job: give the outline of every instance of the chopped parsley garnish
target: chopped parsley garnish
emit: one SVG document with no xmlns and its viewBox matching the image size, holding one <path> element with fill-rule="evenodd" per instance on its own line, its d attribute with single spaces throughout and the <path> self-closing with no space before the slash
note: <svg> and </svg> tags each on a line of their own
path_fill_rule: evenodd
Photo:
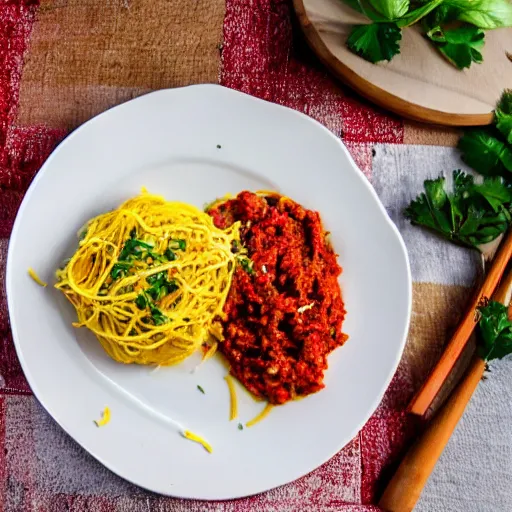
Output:
<svg viewBox="0 0 512 512">
<path fill-rule="evenodd" d="M 167 316 L 156 306 L 152 300 L 152 297 L 148 293 L 149 290 L 142 291 L 136 298 L 135 301 L 136 306 L 141 310 L 149 308 L 151 315 L 150 319 L 152 320 L 155 325 L 161 325 L 165 323 L 169 320 Z"/>
<path fill-rule="evenodd" d="M 248 274 L 253 275 L 255 272 L 253 268 L 253 261 L 251 260 L 246 256 L 239 256 L 238 258 L 238 262 L 239 262 L 241 266 Z"/>
<path fill-rule="evenodd" d="M 145 252 L 149 255 L 158 258 L 158 255 L 154 255 L 151 251 L 153 249 L 153 245 L 135 238 L 131 238 L 126 241 L 120 254 L 118 260 L 121 261 L 126 261 L 131 258 L 136 259 L 140 259 Z"/>
<path fill-rule="evenodd" d="M 131 268 L 132 264 L 129 262 L 118 261 L 113 267 L 111 271 L 111 276 L 113 280 L 116 280 L 121 277 L 124 277 L 129 269 Z"/>
<path fill-rule="evenodd" d="M 238 423 L 238 430 L 243 430 L 244 427 L 243 426 L 241 423 Z"/>
<path fill-rule="evenodd" d="M 148 304 L 148 300 L 144 292 L 142 292 L 136 297 L 135 302 L 136 306 L 141 310 L 145 309 L 146 308 Z"/>
<path fill-rule="evenodd" d="M 153 321 L 156 326 L 164 324 L 168 322 L 169 318 L 165 315 L 163 313 L 160 309 L 151 302 L 149 302 L 149 306 L 151 313 L 151 317 Z"/>
<path fill-rule="evenodd" d="M 172 261 L 176 260 L 177 257 L 174 251 L 173 251 L 169 248 L 167 248 L 164 254 L 168 260 L 168 261 Z"/>
<path fill-rule="evenodd" d="M 175 250 L 179 250 L 184 251 L 186 250 L 186 240 L 180 239 L 172 239 L 169 243 L 169 247 L 170 247 Z"/>
<path fill-rule="evenodd" d="M 205 394 L 205 392 L 203 388 L 199 385 L 197 385 L 197 389 L 203 394 Z"/>
<path fill-rule="evenodd" d="M 152 275 L 146 278 L 146 281 L 152 286 L 144 291 L 155 301 L 160 300 L 167 295 L 174 292 L 179 288 L 175 280 L 171 279 L 171 280 L 168 279 L 166 270 Z"/>
</svg>

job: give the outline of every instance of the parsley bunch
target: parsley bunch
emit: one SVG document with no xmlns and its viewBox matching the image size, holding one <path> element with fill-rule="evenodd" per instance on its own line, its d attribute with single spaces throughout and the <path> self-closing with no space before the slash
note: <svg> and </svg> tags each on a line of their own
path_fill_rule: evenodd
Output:
<svg viewBox="0 0 512 512">
<path fill-rule="evenodd" d="M 405 215 L 414 224 L 423 226 L 436 231 L 453 242 L 470 247 L 475 247 L 489 242 L 493 240 L 506 230 L 512 218 L 510 211 L 512 200 L 512 188 L 500 177 L 486 177 L 481 184 L 474 183 L 474 177 L 459 170 L 455 170 L 453 174 L 453 185 L 452 190 L 447 190 L 444 176 L 433 180 L 426 180 L 424 184 L 425 192 L 419 195 L 409 206 L 405 211 Z"/>
<path fill-rule="evenodd" d="M 421 21 L 425 35 L 446 59 L 460 69 L 469 67 L 473 62 L 480 63 L 483 59 L 480 51 L 484 44 L 485 30 L 512 26 L 512 3 L 508 0 L 342 0 L 347 4 L 361 13 L 371 20 L 371 24 L 354 26 L 347 40 L 348 48 L 372 63 L 391 59 L 400 52 L 400 43 L 402 35 L 402 29 Z"/>
<path fill-rule="evenodd" d="M 469 131 L 465 133 L 459 142 L 459 148 L 462 152 L 463 158 L 473 169 L 484 176 L 478 183 L 473 177 L 458 170 L 453 172 L 453 188 L 447 189 L 444 177 L 425 181 L 424 186 L 425 191 L 414 200 L 405 211 L 405 215 L 414 224 L 423 226 L 435 231 L 450 240 L 463 245 L 479 249 L 482 245 L 492 241 L 507 230 L 512 220 L 512 90 L 504 92 L 495 111 L 494 124 L 488 128 Z"/>
</svg>

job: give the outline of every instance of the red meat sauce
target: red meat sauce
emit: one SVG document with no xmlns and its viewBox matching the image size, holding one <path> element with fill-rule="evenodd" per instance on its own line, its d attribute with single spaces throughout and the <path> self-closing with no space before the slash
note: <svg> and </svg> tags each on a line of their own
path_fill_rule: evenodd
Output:
<svg viewBox="0 0 512 512">
<path fill-rule="evenodd" d="M 262 196 L 249 192 L 242 192 L 235 198 L 213 206 L 208 212 L 212 216 L 217 227 L 226 228 L 236 221 L 242 221 L 241 240 L 253 265 L 238 265 L 224 310 L 227 316 L 223 321 L 224 340 L 218 347 L 231 365 L 231 373 L 253 394 L 274 404 L 282 404 L 290 400 L 322 390 L 328 354 L 345 342 L 347 336 L 341 332 L 345 311 L 338 281 L 342 269 L 337 262 L 337 256 L 328 242 L 318 213 L 306 209 L 287 198 L 275 195 Z"/>
</svg>

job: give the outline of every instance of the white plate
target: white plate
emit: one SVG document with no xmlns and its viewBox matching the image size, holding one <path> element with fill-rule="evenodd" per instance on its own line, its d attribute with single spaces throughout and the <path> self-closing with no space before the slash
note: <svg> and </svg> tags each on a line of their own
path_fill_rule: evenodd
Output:
<svg viewBox="0 0 512 512">
<path fill-rule="evenodd" d="M 158 493 L 198 499 L 226 499 L 255 494 L 291 481 L 320 466 L 351 440 L 375 410 L 399 362 L 407 334 L 411 303 L 411 278 L 405 245 L 375 194 L 341 142 L 320 124 L 297 112 L 217 86 L 206 85 L 155 92 L 118 106 L 82 125 L 57 148 L 35 178 L 18 213 L 9 248 L 7 268 L 7 296 L 16 350 L 29 383 L 43 406 L 73 438 L 108 468 L 130 481 Z M 344 327 L 350 341 L 330 356 L 325 389 L 309 398 L 274 409 L 261 424 L 239 431 L 238 421 L 228 422 L 229 400 L 225 380 L 226 368 L 218 357 L 191 374 L 196 359 L 178 367 L 152 371 L 147 367 L 118 364 L 109 359 L 91 333 L 73 329 L 74 310 L 55 289 L 38 287 L 26 274 L 31 266 L 48 282 L 54 283 L 54 270 L 76 249 L 76 233 L 87 219 L 113 208 L 142 188 L 200 206 L 217 197 L 247 189 L 275 189 L 320 212 L 345 271 L 340 280 L 348 313 Z M 200 445 L 181 438 L 170 418 L 205 437 L 215 448 L 211 456 Z M 240 390 L 240 421 L 247 422 L 263 407 Z M 92 422 L 107 404 L 112 412 L 111 423 L 99 429 Z M 198 383 L 206 392 L 205 396 L 197 390 Z"/>
</svg>

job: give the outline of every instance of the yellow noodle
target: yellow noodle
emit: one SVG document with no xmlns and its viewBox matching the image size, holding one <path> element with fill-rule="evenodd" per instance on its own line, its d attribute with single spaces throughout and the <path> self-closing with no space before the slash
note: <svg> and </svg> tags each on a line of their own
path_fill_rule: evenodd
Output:
<svg viewBox="0 0 512 512">
<path fill-rule="evenodd" d="M 202 438 L 192 432 L 187 430 L 182 433 L 183 437 L 190 440 L 198 443 L 202 445 L 202 446 L 210 453 L 214 452 L 210 444 Z"/>
<path fill-rule="evenodd" d="M 216 352 L 218 347 L 218 343 L 217 342 L 213 342 L 212 344 L 203 355 L 202 362 L 206 361 L 215 355 Z"/>
<path fill-rule="evenodd" d="M 168 202 L 158 196 L 145 193 L 127 201 L 117 209 L 94 218 L 88 222 L 77 250 L 64 268 L 57 271 L 58 287 L 76 308 L 78 319 L 73 325 L 90 329 L 97 337 L 107 353 L 116 361 L 160 366 L 177 364 L 199 349 L 203 343 L 219 336 L 219 323 L 235 269 L 236 258 L 232 251 L 232 242 L 239 241 L 239 226 L 238 222 L 226 230 L 216 229 L 210 216 L 193 206 L 178 202 Z M 177 289 L 164 288 L 162 296 L 152 297 L 148 295 L 157 276 L 165 276 L 167 283 L 173 283 Z M 132 256 L 120 258 L 124 249 L 130 246 L 130 239 L 151 245 L 149 249 L 135 243 Z M 123 272 L 115 275 L 119 265 L 127 265 Z M 168 250 L 172 251 L 174 258 L 165 256 Z M 141 305 L 141 297 L 147 301 Z"/>
<path fill-rule="evenodd" d="M 230 397 L 230 421 L 234 420 L 238 415 L 238 408 L 236 391 L 233 378 L 229 375 L 227 375 L 224 377 L 227 383 L 229 391 Z"/>
<path fill-rule="evenodd" d="M 246 427 L 251 427 L 263 420 L 270 412 L 273 407 L 273 405 L 269 403 L 268 403 L 264 409 L 254 418 L 248 422 L 246 423 Z"/>
<path fill-rule="evenodd" d="M 39 285 L 43 287 L 46 287 L 47 285 L 48 284 L 40 279 L 40 278 L 35 271 L 31 268 L 29 268 L 28 271 L 29 276 Z"/>
</svg>

